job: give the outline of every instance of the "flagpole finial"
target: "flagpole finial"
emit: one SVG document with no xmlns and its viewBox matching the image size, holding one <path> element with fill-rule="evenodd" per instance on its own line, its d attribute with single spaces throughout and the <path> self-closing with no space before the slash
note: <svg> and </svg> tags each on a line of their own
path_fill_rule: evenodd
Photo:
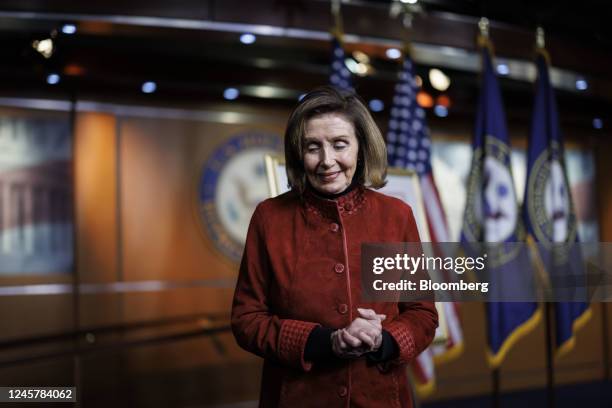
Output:
<svg viewBox="0 0 612 408">
<path fill-rule="evenodd" d="M 535 49 L 536 55 L 543 56 L 547 64 L 550 65 L 550 57 L 545 47 L 545 34 L 544 29 L 539 25 L 536 29 L 536 42 Z"/>
<path fill-rule="evenodd" d="M 493 53 L 493 47 L 490 41 L 489 32 L 489 19 L 485 17 L 481 17 L 478 23 L 479 33 L 477 37 L 477 42 L 478 46 L 483 48 L 487 48 L 492 55 Z"/>
<path fill-rule="evenodd" d="M 481 18 L 478 23 L 478 24 L 480 35 L 488 39 L 489 37 L 489 22 L 488 18 L 484 17 L 481 17 Z"/>
<path fill-rule="evenodd" d="M 536 30 L 536 47 L 539 49 L 544 49 L 545 47 L 545 34 L 544 29 L 540 26 L 538 26 Z"/>
<path fill-rule="evenodd" d="M 340 11 L 341 0 L 331 0 L 331 9 L 332 15 L 336 16 L 337 15 L 341 12 Z"/>
</svg>

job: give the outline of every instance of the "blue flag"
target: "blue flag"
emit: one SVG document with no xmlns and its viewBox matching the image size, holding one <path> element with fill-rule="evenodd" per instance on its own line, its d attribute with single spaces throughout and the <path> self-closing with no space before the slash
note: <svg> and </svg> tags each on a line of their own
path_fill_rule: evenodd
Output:
<svg viewBox="0 0 612 408">
<path fill-rule="evenodd" d="M 540 254 L 553 286 L 563 276 L 573 276 L 575 282 L 580 273 L 581 260 L 576 251 L 572 251 L 572 244 L 578 242 L 577 224 L 571 196 L 571 192 L 567 177 L 562 139 L 560 129 L 554 92 L 550 82 L 546 55 L 542 51 L 537 58 L 538 73 L 528 152 L 528 171 L 523 212 L 527 233 L 539 244 Z M 554 307 L 556 324 L 555 343 L 558 354 L 568 351 L 574 344 L 573 331 L 588 319 L 590 310 L 586 302 L 557 302 Z M 568 287 L 556 289 L 565 291 L 556 297 L 567 298 Z"/>
<path fill-rule="evenodd" d="M 499 87 L 492 64 L 490 50 L 485 46 L 482 51 L 482 80 L 473 141 L 473 155 L 468 182 L 465 214 L 461 238 L 463 246 L 467 251 L 471 247 L 470 243 L 486 243 L 488 257 L 489 269 L 495 268 L 496 272 L 490 275 L 498 278 L 497 286 L 509 291 L 530 286 L 518 281 L 522 279 L 519 271 L 524 271 L 527 266 L 520 264 L 528 259 L 522 251 L 522 246 L 503 244 L 522 241 L 524 234 L 511 169 L 511 152 L 504 111 Z M 498 367 L 511 347 L 525 334 L 538 324 L 541 314 L 536 302 L 496 302 L 487 304 L 488 346 L 488 358 L 491 366 Z"/>
<path fill-rule="evenodd" d="M 345 53 L 342 47 L 340 40 L 334 35 L 332 39 L 332 44 L 331 67 L 329 80 L 331 85 L 342 90 L 353 90 L 352 79 L 352 75 L 345 64 Z"/>
</svg>

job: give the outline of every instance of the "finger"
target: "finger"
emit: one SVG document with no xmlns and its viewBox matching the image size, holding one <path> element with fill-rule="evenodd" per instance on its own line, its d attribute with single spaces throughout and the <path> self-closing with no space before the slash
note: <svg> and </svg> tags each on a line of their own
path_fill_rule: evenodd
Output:
<svg viewBox="0 0 612 408">
<path fill-rule="evenodd" d="M 368 319 L 375 319 L 376 317 L 377 316 L 375 311 L 371 309 L 359 308 L 357 310 L 362 317 Z"/>
<path fill-rule="evenodd" d="M 384 314 L 377 314 L 377 319 L 381 322 L 385 320 L 386 319 L 386 315 Z"/>
<path fill-rule="evenodd" d="M 382 326 L 382 324 L 378 319 L 375 319 L 371 320 L 366 320 L 362 322 L 357 326 L 354 327 L 358 330 L 370 330 L 372 329 L 381 330 Z"/>
<path fill-rule="evenodd" d="M 347 343 L 343 340 L 342 335 L 338 335 L 337 338 L 338 345 L 341 350 L 344 350 L 348 348 L 348 347 Z"/>
<path fill-rule="evenodd" d="M 360 340 L 364 343 L 369 347 L 373 347 L 375 343 L 375 337 L 373 337 L 368 333 L 365 331 L 360 331 L 357 336 L 359 340 Z"/>
<path fill-rule="evenodd" d="M 361 346 L 362 342 L 359 338 L 356 337 L 351 334 L 345 329 L 343 329 L 341 333 L 342 339 L 347 344 L 352 347 L 357 347 Z"/>
<path fill-rule="evenodd" d="M 372 320 L 368 320 L 368 327 L 372 327 L 378 330 L 382 329 L 382 323 L 380 320 L 376 319 Z"/>
<path fill-rule="evenodd" d="M 371 326 L 372 321 L 359 317 L 354 320 L 347 328 L 344 329 L 348 331 L 348 332 L 354 336 L 358 331 Z"/>
</svg>

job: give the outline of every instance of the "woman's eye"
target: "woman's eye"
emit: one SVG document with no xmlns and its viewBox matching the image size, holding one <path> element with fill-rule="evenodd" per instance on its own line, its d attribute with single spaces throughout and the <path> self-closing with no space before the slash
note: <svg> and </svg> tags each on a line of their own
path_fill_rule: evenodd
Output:
<svg viewBox="0 0 612 408">
<path fill-rule="evenodd" d="M 313 152 L 317 151 L 319 147 L 316 145 L 308 145 L 306 149 L 309 152 Z"/>
<path fill-rule="evenodd" d="M 339 150 L 343 149 L 347 147 L 347 144 L 343 142 L 338 143 L 334 144 L 334 148 Z"/>
</svg>

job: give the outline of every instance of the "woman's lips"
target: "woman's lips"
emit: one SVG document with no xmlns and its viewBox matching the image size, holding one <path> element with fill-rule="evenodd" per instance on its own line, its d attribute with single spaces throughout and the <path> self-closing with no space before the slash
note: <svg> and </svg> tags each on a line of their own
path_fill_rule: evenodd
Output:
<svg viewBox="0 0 612 408">
<path fill-rule="evenodd" d="M 338 171 L 338 172 L 319 174 L 318 175 L 319 179 L 320 179 L 325 182 L 330 182 L 336 179 L 340 173 L 340 171 Z"/>
</svg>

